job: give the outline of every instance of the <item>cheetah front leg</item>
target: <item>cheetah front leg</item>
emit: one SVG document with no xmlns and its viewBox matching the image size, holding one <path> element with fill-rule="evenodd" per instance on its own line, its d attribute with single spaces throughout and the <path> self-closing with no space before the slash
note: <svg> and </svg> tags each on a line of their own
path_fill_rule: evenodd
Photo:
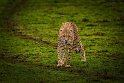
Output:
<svg viewBox="0 0 124 83">
<path fill-rule="evenodd" d="M 68 51 L 67 62 L 65 66 L 66 67 L 72 67 L 70 66 L 71 60 L 71 58 L 72 46 L 69 46 Z"/>
<path fill-rule="evenodd" d="M 85 52 L 84 46 L 80 43 L 81 55 L 81 61 L 86 61 Z"/>
<path fill-rule="evenodd" d="M 57 67 L 63 66 L 62 65 L 62 61 L 60 52 L 60 48 L 58 46 L 58 63 Z"/>
<path fill-rule="evenodd" d="M 57 67 L 60 67 L 64 65 L 66 60 L 65 53 L 65 47 L 63 46 L 58 46 L 58 63 Z"/>
</svg>

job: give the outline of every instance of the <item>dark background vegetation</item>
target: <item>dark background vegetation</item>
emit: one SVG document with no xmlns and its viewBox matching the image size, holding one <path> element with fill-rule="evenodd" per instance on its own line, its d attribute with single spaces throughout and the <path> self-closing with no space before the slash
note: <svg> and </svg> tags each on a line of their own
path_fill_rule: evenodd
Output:
<svg viewBox="0 0 124 83">
<path fill-rule="evenodd" d="M 0 82 L 3 83 L 47 83 L 51 82 L 58 83 L 60 82 L 65 83 L 86 83 L 102 82 L 109 83 L 123 83 L 124 79 L 124 0 L 0 0 Z M 57 62 L 57 37 L 58 31 L 62 23 L 62 22 L 71 21 L 76 23 L 79 29 L 81 40 L 86 49 L 86 54 L 87 62 L 80 62 L 80 54 L 73 53 L 71 57 L 72 63 L 71 61 L 72 68 L 56 68 Z"/>
</svg>

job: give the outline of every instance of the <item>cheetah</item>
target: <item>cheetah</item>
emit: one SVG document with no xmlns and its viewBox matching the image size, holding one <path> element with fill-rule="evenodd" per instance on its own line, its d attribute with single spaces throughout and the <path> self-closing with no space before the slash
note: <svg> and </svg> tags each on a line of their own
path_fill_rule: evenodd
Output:
<svg viewBox="0 0 124 83">
<path fill-rule="evenodd" d="M 79 37 L 78 30 L 78 29 L 75 23 L 71 22 L 66 22 L 61 24 L 63 25 L 61 26 L 58 34 L 58 49 L 57 47 L 58 51 L 58 63 L 57 67 L 61 67 L 62 66 L 67 67 L 71 67 L 70 64 L 70 60 L 71 62 L 70 57 L 71 53 L 73 50 L 77 52 L 80 52 L 81 54 L 81 61 L 86 61 L 84 46 L 82 44 Z"/>
</svg>

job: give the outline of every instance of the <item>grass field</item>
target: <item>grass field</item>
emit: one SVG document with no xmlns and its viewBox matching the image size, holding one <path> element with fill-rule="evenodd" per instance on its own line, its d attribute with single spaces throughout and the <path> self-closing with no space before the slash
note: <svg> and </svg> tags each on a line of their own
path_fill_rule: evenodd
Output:
<svg viewBox="0 0 124 83">
<path fill-rule="evenodd" d="M 0 83 L 123 83 L 124 79 L 124 10 L 124 0 L 10 0 L 1 0 L 0 3 Z M 86 49 L 86 54 L 87 62 L 80 62 L 80 54 L 73 53 L 71 57 L 71 62 L 72 68 L 56 68 L 57 62 L 57 37 L 58 31 L 62 23 L 62 22 L 71 21 L 76 23 L 79 29 L 81 40 Z"/>
</svg>

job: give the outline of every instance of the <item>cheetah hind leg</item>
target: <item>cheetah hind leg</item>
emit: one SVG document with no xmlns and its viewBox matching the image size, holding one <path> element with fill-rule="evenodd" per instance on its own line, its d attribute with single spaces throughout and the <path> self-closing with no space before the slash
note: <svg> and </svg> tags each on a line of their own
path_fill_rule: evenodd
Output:
<svg viewBox="0 0 124 83">
<path fill-rule="evenodd" d="M 81 57 L 81 61 L 85 62 L 86 60 L 85 54 L 85 50 L 83 48 L 83 50 L 80 48 L 76 48 L 73 50 L 77 53 L 81 52 L 82 56 Z"/>
<path fill-rule="evenodd" d="M 81 61 L 85 62 L 86 61 L 85 52 L 84 50 L 83 53 L 81 57 Z"/>
</svg>

